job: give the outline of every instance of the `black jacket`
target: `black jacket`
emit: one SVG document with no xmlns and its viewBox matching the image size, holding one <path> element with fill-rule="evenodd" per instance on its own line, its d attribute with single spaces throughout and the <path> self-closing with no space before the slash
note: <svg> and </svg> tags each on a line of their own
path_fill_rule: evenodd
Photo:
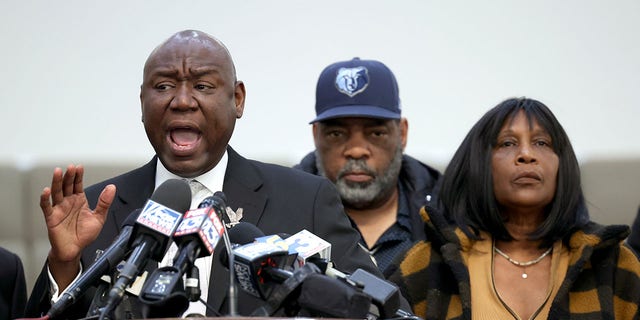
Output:
<svg viewBox="0 0 640 320">
<path fill-rule="evenodd" d="M 19 257 L 15 254 L 5 249 L 0 247 L 0 319 L 12 319 L 24 317 L 24 311 L 27 298 L 26 289 L 25 276 L 23 266 Z"/>
</svg>

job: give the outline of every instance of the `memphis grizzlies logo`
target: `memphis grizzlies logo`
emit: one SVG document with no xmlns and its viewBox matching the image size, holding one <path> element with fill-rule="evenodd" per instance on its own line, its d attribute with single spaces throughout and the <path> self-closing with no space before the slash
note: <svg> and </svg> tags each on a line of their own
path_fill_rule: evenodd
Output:
<svg viewBox="0 0 640 320">
<path fill-rule="evenodd" d="M 351 97 L 352 97 L 360 93 L 366 89 L 369 83 L 368 71 L 365 67 L 359 66 L 361 67 L 347 68 L 340 68 L 337 73 L 335 84 L 338 90 L 343 93 Z"/>
</svg>

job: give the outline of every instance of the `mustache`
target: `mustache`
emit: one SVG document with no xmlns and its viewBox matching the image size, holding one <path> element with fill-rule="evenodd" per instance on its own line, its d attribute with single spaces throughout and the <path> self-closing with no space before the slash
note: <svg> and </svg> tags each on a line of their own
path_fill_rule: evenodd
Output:
<svg viewBox="0 0 640 320">
<path fill-rule="evenodd" d="M 337 177 L 342 178 L 343 176 L 352 172 L 361 172 L 376 178 L 376 174 L 374 170 L 367 166 L 366 161 L 362 159 L 349 159 L 342 169 L 338 172 Z"/>
</svg>

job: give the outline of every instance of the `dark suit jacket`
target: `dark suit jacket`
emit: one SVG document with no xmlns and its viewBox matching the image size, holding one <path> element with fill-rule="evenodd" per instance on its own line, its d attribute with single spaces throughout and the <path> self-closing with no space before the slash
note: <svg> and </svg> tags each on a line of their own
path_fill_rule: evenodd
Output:
<svg viewBox="0 0 640 320">
<path fill-rule="evenodd" d="M 0 247 L 0 319 L 14 319 L 24 317 L 24 311 L 27 298 L 26 289 L 25 276 L 23 266 L 19 257 L 13 253 L 5 249 Z"/>
<path fill-rule="evenodd" d="M 302 229 L 306 229 L 332 243 L 332 259 L 338 269 L 349 273 L 361 268 L 382 277 L 379 271 L 368 256 L 358 245 L 359 234 L 352 228 L 343 208 L 335 187 L 326 179 L 288 168 L 246 159 L 229 147 L 228 152 L 229 159 L 222 190 L 227 198 L 227 205 L 234 209 L 243 208 L 243 221 L 255 225 L 267 235 L 281 233 L 294 234 Z M 105 249 L 117 235 L 122 224 L 128 215 L 137 208 L 141 208 L 154 191 L 156 156 L 149 163 L 137 169 L 87 188 L 86 194 L 93 208 L 100 193 L 107 184 L 116 184 L 117 193 L 104 226 L 97 240 L 84 250 L 82 260 L 83 266 L 89 266 L 94 259 L 96 249 Z M 214 254 L 208 302 L 224 314 L 226 306 L 226 295 L 228 288 L 228 272 L 220 263 L 218 256 Z M 28 314 L 34 316 L 48 310 L 50 297 L 48 289 L 50 285 L 46 271 L 42 271 L 28 304 Z M 248 315 L 261 303 L 242 292 L 238 292 L 239 299 L 238 305 L 240 314 Z M 89 292 L 66 315 L 70 317 L 84 317 L 93 293 Z"/>
</svg>

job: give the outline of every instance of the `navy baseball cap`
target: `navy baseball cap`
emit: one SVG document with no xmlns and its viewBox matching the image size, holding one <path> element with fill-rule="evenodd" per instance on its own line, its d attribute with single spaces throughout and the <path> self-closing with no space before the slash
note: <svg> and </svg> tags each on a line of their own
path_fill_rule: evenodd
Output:
<svg viewBox="0 0 640 320">
<path fill-rule="evenodd" d="M 398 86 L 394 75 L 388 67 L 379 61 L 371 60 L 362 60 L 356 57 L 348 61 L 337 62 L 326 67 L 320 75 L 316 90 L 316 118 L 309 123 L 317 122 L 335 118 L 350 117 L 359 117 L 389 119 L 401 119 L 401 109 Z"/>
</svg>

